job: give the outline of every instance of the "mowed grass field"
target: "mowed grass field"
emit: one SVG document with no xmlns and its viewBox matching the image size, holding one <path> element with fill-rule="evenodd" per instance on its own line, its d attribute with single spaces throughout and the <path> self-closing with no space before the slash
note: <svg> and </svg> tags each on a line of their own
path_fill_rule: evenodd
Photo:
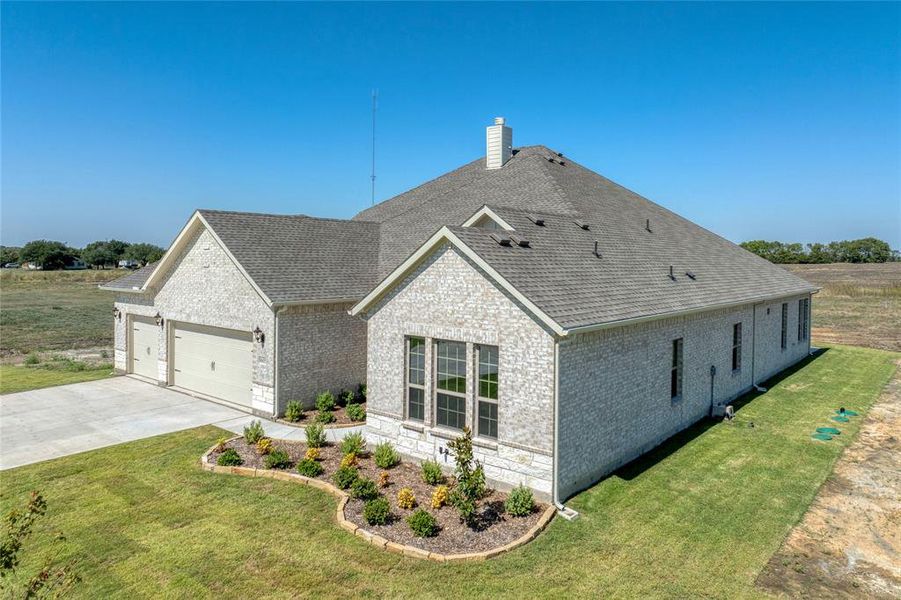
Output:
<svg viewBox="0 0 901 600">
<path fill-rule="evenodd" d="M 120 270 L 50 271 L 0 270 L 0 355 L 5 357 L 43 350 L 63 350 L 112 345 L 113 327 L 112 311 L 113 293 L 97 290 L 97 285 L 123 275 Z"/>
<path fill-rule="evenodd" d="M 86 598 L 216 597 L 415 598 L 757 598 L 766 596 L 754 582 L 791 528 L 798 522 L 844 448 L 854 440 L 863 416 L 840 425 L 844 434 L 825 444 L 809 437 L 817 426 L 836 425 L 828 419 L 840 405 L 865 415 L 893 373 L 899 354 L 863 348 L 833 347 L 768 383 L 769 392 L 744 398 L 732 423 L 701 422 L 568 502 L 582 516 L 571 523 L 558 518 L 533 543 L 486 562 L 444 565 L 398 556 L 369 546 L 337 526 L 334 515 L 336 501 L 326 493 L 287 482 L 208 473 L 199 468 L 199 457 L 224 432 L 208 426 L 2 472 L 1 511 L 23 504 L 30 490 L 41 490 L 50 509 L 25 547 L 25 569 L 32 570 L 58 550 L 57 560 L 76 559 L 82 580 L 73 595 Z M 65 542 L 52 543 L 56 531 L 65 534 Z"/>
<path fill-rule="evenodd" d="M 821 287 L 821 291 L 813 297 L 812 332 L 813 344 L 846 344 L 897 351 L 901 351 L 901 263 L 876 264 L 781 265 L 790 271 Z"/>
</svg>

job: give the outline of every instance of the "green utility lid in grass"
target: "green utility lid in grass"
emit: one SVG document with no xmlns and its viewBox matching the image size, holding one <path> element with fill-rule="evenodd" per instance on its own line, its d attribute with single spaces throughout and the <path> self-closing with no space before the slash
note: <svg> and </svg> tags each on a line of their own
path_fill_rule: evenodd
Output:
<svg viewBox="0 0 901 600">
<path fill-rule="evenodd" d="M 850 422 L 848 418 L 843 416 L 836 416 L 831 419 L 832 421 L 844 423 Z"/>
<path fill-rule="evenodd" d="M 824 433 L 816 433 L 811 436 L 814 439 L 821 441 L 828 441 L 832 439 L 832 436 L 828 434 Z"/>
<path fill-rule="evenodd" d="M 840 435 L 840 430 L 836 428 L 832 427 L 820 427 L 816 429 L 816 433 L 820 433 L 832 435 Z"/>
<path fill-rule="evenodd" d="M 839 409 L 835 411 L 838 415 L 851 417 L 855 416 L 858 416 L 858 413 L 852 410 L 840 409 Z"/>
</svg>

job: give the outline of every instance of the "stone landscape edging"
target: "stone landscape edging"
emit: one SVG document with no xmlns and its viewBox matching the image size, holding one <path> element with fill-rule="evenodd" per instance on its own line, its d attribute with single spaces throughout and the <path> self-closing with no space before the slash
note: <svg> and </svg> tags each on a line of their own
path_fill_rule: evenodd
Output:
<svg viewBox="0 0 901 600">
<path fill-rule="evenodd" d="M 286 471 L 237 466 L 221 466 L 210 462 L 209 457 L 220 444 L 216 443 L 201 456 L 201 465 L 203 469 L 215 473 L 267 478 L 293 482 L 312 487 L 329 493 L 339 499 L 335 517 L 340 527 L 376 547 L 412 558 L 443 562 L 482 561 L 510 551 L 533 540 L 547 525 L 553 518 L 556 511 L 553 505 L 548 506 L 537 522 L 526 534 L 502 546 L 481 552 L 456 554 L 442 554 L 428 551 L 412 546 L 399 544 L 366 530 L 345 518 L 344 509 L 350 497 L 347 493 L 327 482 Z M 226 443 L 243 438 L 243 436 L 235 436 L 225 441 Z"/>
</svg>

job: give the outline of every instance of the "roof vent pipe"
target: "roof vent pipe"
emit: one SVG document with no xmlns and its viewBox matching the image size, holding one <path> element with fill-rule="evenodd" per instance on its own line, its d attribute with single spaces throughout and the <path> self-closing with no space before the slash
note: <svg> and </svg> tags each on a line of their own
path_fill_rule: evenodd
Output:
<svg viewBox="0 0 901 600">
<path fill-rule="evenodd" d="M 512 156 L 512 129 L 505 125 L 505 119 L 502 117 L 495 117 L 494 125 L 486 127 L 486 169 L 500 169 Z"/>
<path fill-rule="evenodd" d="M 652 232 L 649 219 L 646 219 L 646 231 L 651 232 Z"/>
<path fill-rule="evenodd" d="M 599 250 L 599 245 L 598 241 L 594 241 L 594 255 L 598 258 L 602 258 L 601 254 Z"/>
<path fill-rule="evenodd" d="M 672 265 L 670 265 L 669 270 L 669 277 L 672 281 L 676 281 L 676 278 L 674 274 L 674 269 Z"/>
</svg>

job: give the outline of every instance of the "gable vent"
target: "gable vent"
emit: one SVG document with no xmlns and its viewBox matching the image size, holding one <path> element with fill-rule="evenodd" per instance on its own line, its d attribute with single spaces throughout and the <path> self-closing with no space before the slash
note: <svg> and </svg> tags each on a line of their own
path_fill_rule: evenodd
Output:
<svg viewBox="0 0 901 600">
<path fill-rule="evenodd" d="M 495 233 L 491 233 L 490 237 L 501 246 L 507 247 L 511 246 L 511 238 Z"/>
<path fill-rule="evenodd" d="M 545 226 L 545 220 L 534 215 L 528 215 L 529 220 L 531 221 L 536 225 L 541 227 Z"/>
<path fill-rule="evenodd" d="M 575 220 L 574 223 L 580 228 L 587 231 L 591 229 L 588 223 L 579 220 Z"/>
</svg>

